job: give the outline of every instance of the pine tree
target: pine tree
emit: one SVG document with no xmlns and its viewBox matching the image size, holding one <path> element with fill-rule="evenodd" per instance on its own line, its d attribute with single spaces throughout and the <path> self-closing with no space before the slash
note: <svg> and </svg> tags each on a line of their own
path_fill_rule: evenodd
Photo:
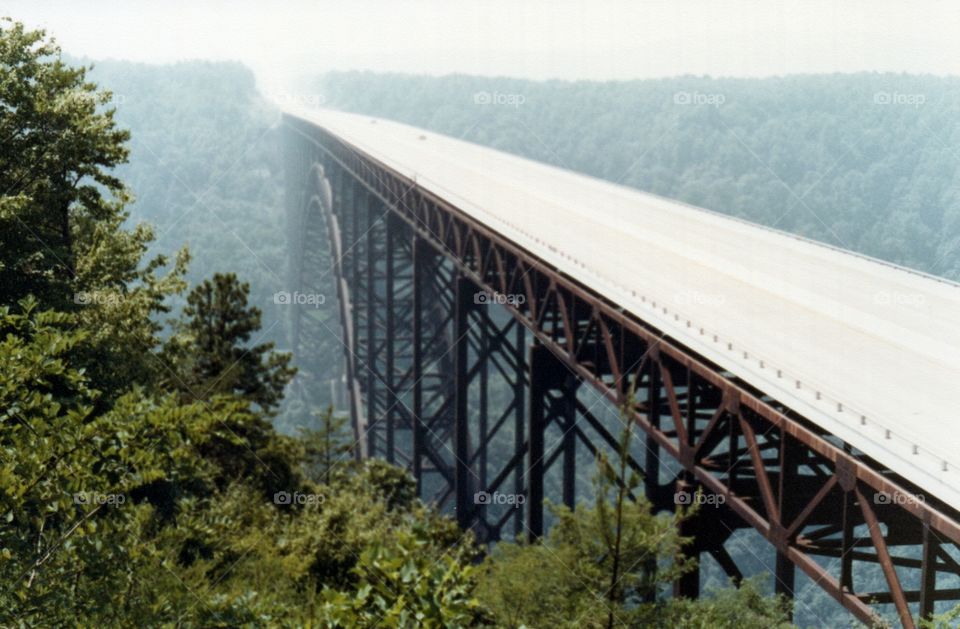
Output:
<svg viewBox="0 0 960 629">
<path fill-rule="evenodd" d="M 218 274 L 194 288 L 188 296 L 181 320 L 176 324 L 177 332 L 164 347 L 164 359 L 171 368 L 168 379 L 172 387 L 178 389 L 188 398 L 206 400 L 218 394 L 236 394 L 256 404 L 267 414 L 272 413 L 283 397 L 284 389 L 297 370 L 290 366 L 291 354 L 273 351 L 274 343 L 248 344 L 261 327 L 261 313 L 258 308 L 248 305 L 249 284 L 239 282 L 234 273 Z"/>
<path fill-rule="evenodd" d="M 353 450 L 352 438 L 347 429 L 348 417 L 336 415 L 332 406 L 328 406 L 324 411 L 314 413 L 320 427 L 316 429 L 301 429 L 302 436 L 308 458 L 309 475 L 315 480 L 329 485 L 333 479 L 334 473 L 340 464 L 351 459 L 351 454 Z"/>
</svg>

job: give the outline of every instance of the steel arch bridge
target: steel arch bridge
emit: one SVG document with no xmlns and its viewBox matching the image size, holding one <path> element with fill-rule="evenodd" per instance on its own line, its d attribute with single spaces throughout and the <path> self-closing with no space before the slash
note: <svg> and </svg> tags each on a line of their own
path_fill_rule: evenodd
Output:
<svg viewBox="0 0 960 629">
<path fill-rule="evenodd" d="M 423 498 L 455 512 L 458 523 L 486 542 L 522 534 L 535 538 L 544 533 L 544 498 L 575 506 L 578 466 L 600 450 L 617 448 L 616 426 L 583 400 L 577 390 L 592 389 L 616 407 L 633 400 L 629 413 L 646 443 L 628 464 L 644 474 L 646 494 L 657 510 L 675 509 L 676 494 L 697 489 L 724 499 L 719 508 L 699 511 L 681 533 L 695 537 L 690 555 L 708 554 L 736 581 L 743 576 L 724 544 L 736 530 L 756 529 L 776 550 L 775 590 L 792 597 L 798 568 L 864 623 L 876 619 L 877 605 L 893 609 L 905 628 L 933 612 L 935 603 L 960 601 L 960 514 L 950 503 L 925 494 L 924 488 L 686 344 L 651 321 L 620 305 L 594 286 L 516 242 L 463 208 L 457 194 L 444 195 L 306 115 L 284 114 L 289 235 L 297 252 L 294 279 L 302 291 L 332 262 L 336 286 L 352 427 L 359 457 L 381 457 L 411 470 Z M 864 592 L 855 581 L 855 563 L 879 566 L 887 588 Z M 697 597 L 701 576 L 694 571 L 675 584 L 675 595 Z M 493 503 L 477 497 L 499 493 L 523 497 L 523 505 Z M 654 302 L 651 309 L 668 313 L 668 304 Z"/>
</svg>

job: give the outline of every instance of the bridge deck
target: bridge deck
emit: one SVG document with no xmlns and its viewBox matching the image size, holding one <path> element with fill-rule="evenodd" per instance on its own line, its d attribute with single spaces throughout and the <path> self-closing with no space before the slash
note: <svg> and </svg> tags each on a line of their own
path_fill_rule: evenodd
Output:
<svg viewBox="0 0 960 629">
<path fill-rule="evenodd" d="M 956 508 L 960 508 L 960 408 L 957 397 L 960 380 L 960 289 L 959 285 L 639 191 L 391 121 L 324 110 L 291 112 L 320 126 L 423 186 L 565 273 L 587 285 L 672 338 L 728 370 Z M 800 204 L 793 211 L 807 212 Z"/>
</svg>

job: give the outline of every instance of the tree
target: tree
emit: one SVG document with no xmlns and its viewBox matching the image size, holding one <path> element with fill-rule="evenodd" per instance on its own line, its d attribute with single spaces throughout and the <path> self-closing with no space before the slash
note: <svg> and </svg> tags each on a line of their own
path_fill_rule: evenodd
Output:
<svg viewBox="0 0 960 629">
<path fill-rule="evenodd" d="M 596 502 L 592 508 L 581 504 L 574 512 L 562 506 L 551 507 L 557 521 L 543 540 L 533 544 L 499 545 L 485 562 L 476 594 L 482 605 L 494 615 L 497 626 L 609 627 L 613 626 L 676 627 L 742 627 L 748 629 L 789 627 L 789 604 L 778 598 L 760 598 L 755 588 L 719 592 L 715 599 L 688 600 L 663 598 L 664 592 L 674 581 L 694 567 L 694 560 L 684 557 L 680 550 L 692 540 L 678 535 L 679 525 L 694 512 L 685 509 L 673 514 L 654 515 L 644 494 L 632 495 L 642 481 L 627 465 L 632 429 L 626 412 L 615 465 L 604 455 L 598 456 L 598 471 L 595 478 Z"/>
<path fill-rule="evenodd" d="M 769 596 L 762 593 L 759 578 L 745 579 L 738 587 L 717 589 L 696 600 L 680 598 L 659 606 L 645 626 L 662 629 L 678 629 L 709 627 L 713 629 L 796 629 L 790 620 L 792 605 L 788 599 L 780 596 Z"/>
<path fill-rule="evenodd" d="M 60 307 L 68 306 L 77 287 L 79 256 L 90 253 L 75 241 L 80 234 L 93 229 L 95 224 L 119 216 L 127 196 L 123 183 L 108 170 L 126 160 L 128 132 L 115 128 L 112 111 L 98 109 L 109 102 L 111 95 L 85 80 L 85 68 L 70 68 L 60 61 L 60 49 L 40 31 L 30 31 L 6 17 L 0 21 L 0 65 L 4 74 L 0 86 L 0 189 L 3 193 L 0 236 L 0 282 L 12 303 L 30 293 Z"/>
<path fill-rule="evenodd" d="M 176 325 L 177 332 L 164 347 L 164 360 L 171 368 L 166 380 L 170 386 L 181 391 L 186 399 L 207 399 L 219 393 L 234 393 L 256 404 L 267 413 L 271 413 L 283 396 L 284 388 L 297 371 L 289 366 L 291 354 L 273 352 L 273 342 L 247 346 L 253 334 L 259 332 L 261 325 L 261 311 L 247 303 L 249 285 L 238 281 L 233 273 L 217 274 L 194 288 L 188 295 L 182 318 Z"/>
<path fill-rule="evenodd" d="M 933 618 L 922 620 L 919 623 L 922 629 L 947 629 L 957 626 L 957 622 L 960 621 L 960 606 L 957 606 L 941 614 L 933 616 Z"/>
<path fill-rule="evenodd" d="M 4 559 L 0 563 L 0 623 L 7 624 L 8 615 L 27 625 L 71 625 L 77 618 L 114 617 L 129 609 L 128 584 L 155 549 L 146 532 L 157 526 L 165 495 L 154 490 L 159 480 L 183 493 L 208 484 L 209 469 L 193 447 L 211 427 L 223 421 L 227 414 L 216 415 L 200 404 L 179 406 L 172 397 L 154 401 L 136 390 L 118 397 L 105 412 L 96 411 L 101 395 L 76 362 L 84 332 L 73 327 L 71 314 L 39 310 L 35 299 L 29 297 L 17 303 L 17 314 L 8 306 L 0 307 L 0 553 Z"/>
<path fill-rule="evenodd" d="M 170 272 L 162 278 L 156 274 L 169 263 L 163 255 L 139 267 L 154 232 L 142 224 L 126 232 L 121 226 L 128 217 L 124 206 L 131 195 L 111 170 L 126 160 L 129 133 L 116 127 L 113 109 L 105 108 L 112 96 L 85 79 L 86 68 L 71 68 L 60 60 L 60 49 L 41 31 L 26 30 L 23 25 L 5 18 L 0 21 L 0 259 L 0 303 L 15 306 L 25 295 L 34 295 L 44 307 L 80 314 L 74 323 L 87 331 L 81 348 L 83 366 L 95 374 L 112 396 L 136 383 L 155 382 L 157 362 L 149 352 L 157 346 L 158 327 L 151 315 L 166 311 L 165 298 L 182 290 L 188 254 L 181 250 Z"/>
<path fill-rule="evenodd" d="M 311 478 L 319 482 L 330 484 L 335 471 L 342 466 L 340 464 L 352 456 L 353 449 L 352 436 L 347 432 L 348 417 L 335 415 L 332 405 L 323 411 L 314 413 L 320 427 L 316 429 L 301 429 L 301 435 L 306 447 L 307 465 Z"/>
<path fill-rule="evenodd" d="M 629 588 L 636 591 L 631 593 L 638 599 L 650 599 L 655 598 L 657 585 L 656 576 L 663 569 L 656 565 L 657 556 L 647 552 L 635 561 L 628 553 L 637 542 L 629 537 L 633 531 L 625 531 L 625 517 L 629 517 L 627 510 L 627 500 L 642 482 L 638 473 L 628 466 L 633 423 L 630 419 L 629 409 L 633 407 L 633 398 L 631 394 L 624 403 L 620 416 L 626 419 L 619 443 L 618 454 L 618 469 L 614 468 L 605 453 L 599 452 L 597 459 L 599 471 L 597 478 L 596 511 L 598 528 L 604 543 L 606 556 L 610 557 L 609 582 L 605 596 L 608 604 L 607 629 L 612 629 L 615 621 L 616 611 L 624 606 Z M 687 564 L 678 558 L 673 577 L 686 570 Z M 612 506 L 608 501 L 613 493 Z M 625 565 L 625 561 L 633 561 L 631 565 Z M 640 576 L 636 583 L 634 574 Z"/>
<path fill-rule="evenodd" d="M 357 586 L 346 592 L 330 589 L 325 590 L 320 613 L 325 627 L 341 629 L 380 626 L 400 629 L 460 627 L 476 626 L 484 616 L 476 600 L 471 597 L 474 584 L 473 569 L 456 549 L 437 558 L 427 551 L 431 543 L 424 531 L 415 528 L 412 532 L 399 531 L 390 543 L 377 543 L 364 550 L 353 571 L 359 580 Z"/>
</svg>

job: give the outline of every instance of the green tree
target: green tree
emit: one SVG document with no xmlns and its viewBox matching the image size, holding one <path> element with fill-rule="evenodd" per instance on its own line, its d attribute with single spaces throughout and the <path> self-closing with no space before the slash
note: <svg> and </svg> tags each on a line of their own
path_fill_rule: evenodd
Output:
<svg viewBox="0 0 960 629">
<path fill-rule="evenodd" d="M 159 328 L 152 315 L 166 311 L 165 298 L 182 290 L 188 254 L 181 250 L 166 277 L 156 275 L 169 262 L 161 255 L 140 269 L 141 260 L 153 236 L 151 228 L 142 224 L 129 231 L 122 229 L 130 194 L 112 170 L 126 160 L 129 133 L 116 127 L 113 110 L 106 107 L 112 96 L 85 79 L 87 68 L 71 68 L 62 62 L 60 50 L 42 31 L 28 29 L 6 18 L 0 20 L 0 303 L 12 306 L 30 293 L 45 307 L 81 313 L 74 323 L 87 331 L 82 348 L 84 367 L 96 374 L 108 398 L 136 383 L 155 382 L 158 364 L 150 351 L 156 347 Z"/>
<path fill-rule="evenodd" d="M 920 626 L 924 629 L 948 629 L 957 626 L 958 621 L 960 621 L 960 606 L 958 606 L 941 614 L 936 615 L 932 618 L 919 621 Z"/>
<path fill-rule="evenodd" d="M 306 447 L 307 463 L 310 477 L 319 482 L 330 484 L 333 476 L 343 462 L 349 460 L 353 451 L 353 439 L 348 430 L 349 417 L 336 415 L 331 405 L 323 411 L 314 413 L 319 427 L 315 429 L 301 429 L 301 436 Z"/>
<path fill-rule="evenodd" d="M 3 192 L 0 237 L 0 281 L 11 303 L 31 292 L 51 304 L 66 307 L 78 285 L 78 257 L 89 252 L 76 240 L 80 234 L 94 230 L 96 224 L 120 215 L 127 193 L 122 183 L 109 170 L 126 159 L 128 132 L 115 128 L 112 111 L 99 108 L 109 102 L 111 95 L 85 80 L 86 68 L 70 68 L 60 60 L 60 49 L 40 31 L 26 30 L 23 25 L 4 17 L 0 23 L 0 77 L 0 188 Z"/>
<path fill-rule="evenodd" d="M 772 597 L 763 593 L 760 586 L 760 578 L 745 579 L 737 588 L 728 587 L 709 592 L 699 600 L 673 599 L 657 608 L 647 619 L 645 626 L 662 629 L 692 629 L 706 627 L 713 629 L 794 629 L 795 625 L 790 622 L 792 603 L 780 596 Z"/>
<path fill-rule="evenodd" d="M 595 506 L 580 505 L 575 512 L 561 506 L 551 507 L 557 520 L 544 539 L 534 544 L 499 545 L 484 564 L 476 593 L 482 605 L 494 615 L 498 627 L 609 627 L 613 626 L 686 627 L 712 626 L 753 628 L 789 627 L 789 605 L 780 599 L 758 597 L 755 588 L 720 592 L 716 598 L 690 601 L 662 597 L 673 582 L 694 567 L 696 562 L 680 552 L 691 540 L 678 535 L 679 525 L 696 512 L 683 509 L 673 514 L 654 515 L 646 496 L 632 494 L 641 484 L 641 478 L 626 465 L 633 430 L 624 412 L 625 427 L 620 438 L 616 465 L 603 454 L 598 457 Z"/>
<path fill-rule="evenodd" d="M 659 557 L 632 536 L 641 531 L 642 527 L 627 528 L 625 518 L 629 518 L 628 499 L 641 483 L 640 475 L 628 465 L 633 423 L 627 418 L 619 443 L 616 470 L 603 451 L 598 454 L 597 498 L 595 504 L 598 529 L 604 544 L 604 555 L 610 558 L 609 581 L 605 595 L 609 608 L 607 616 L 607 629 L 612 629 L 617 611 L 623 607 L 628 596 L 635 599 L 655 598 L 657 591 L 657 578 L 675 578 L 687 568 L 687 562 L 677 557 L 674 569 L 670 574 L 657 574 L 663 571 L 662 567 L 656 565 Z M 624 405 L 620 416 L 630 418 L 628 409 L 633 408 L 633 399 L 631 394 Z M 634 552 L 639 547 L 641 554 L 636 558 Z"/>
<path fill-rule="evenodd" d="M 177 332 L 164 347 L 164 359 L 172 367 L 167 379 L 169 386 L 180 390 L 187 399 L 207 399 L 219 393 L 234 393 L 256 404 L 267 413 L 271 413 L 282 399 L 284 388 L 297 371 L 289 365 L 292 355 L 273 351 L 273 342 L 247 346 L 252 336 L 261 330 L 261 313 L 258 308 L 248 305 L 249 284 L 239 282 L 234 273 L 217 274 L 194 288 L 188 295 L 182 318 L 177 325 Z"/>
<path fill-rule="evenodd" d="M 181 406 L 171 397 L 154 401 L 136 390 L 118 397 L 107 412 L 96 411 L 100 394 L 74 362 L 85 333 L 73 327 L 70 314 L 38 310 L 32 297 L 20 301 L 17 314 L 8 306 L 0 308 L 0 551 L 0 617 L 13 617 L 26 624 L 48 625 L 72 624 L 79 618 L 109 616 L 129 611 L 128 587 L 141 562 L 153 552 L 151 543 L 142 541 L 147 530 L 161 522 L 154 517 L 163 509 L 164 495 L 155 491 L 157 480 L 182 490 L 205 485 L 210 470 L 191 445 L 225 418 L 200 405 Z"/>
<path fill-rule="evenodd" d="M 476 600 L 471 597 L 474 585 L 473 569 L 467 562 L 462 550 L 455 549 L 438 557 L 427 551 L 431 543 L 425 532 L 416 528 L 411 531 L 399 531 L 390 543 L 377 543 L 364 550 L 353 571 L 358 580 L 356 587 L 346 592 L 332 589 L 325 590 L 320 611 L 324 626 L 334 628 L 371 627 L 378 626 L 402 629 L 426 628 L 433 629 L 476 626 L 484 616 Z"/>
</svg>

